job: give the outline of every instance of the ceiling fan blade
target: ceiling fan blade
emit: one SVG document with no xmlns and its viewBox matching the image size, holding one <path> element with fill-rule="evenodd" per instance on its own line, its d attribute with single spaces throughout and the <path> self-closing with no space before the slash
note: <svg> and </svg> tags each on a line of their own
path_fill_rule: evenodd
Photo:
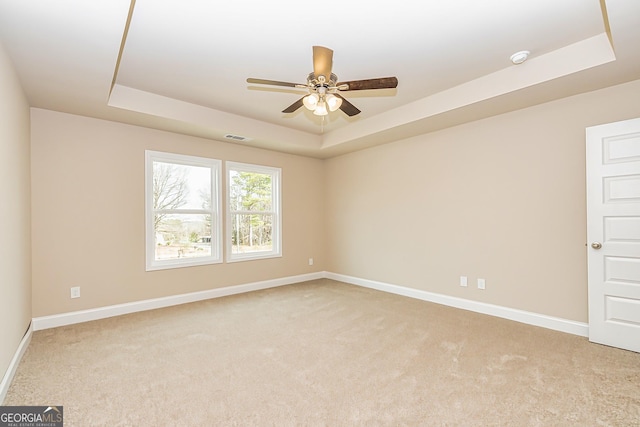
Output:
<svg viewBox="0 0 640 427">
<path fill-rule="evenodd" d="M 329 81 L 331 75 L 332 67 L 333 50 L 325 47 L 319 46 L 313 46 L 313 65 L 314 73 L 317 79 L 321 75 L 325 76 L 325 80 Z"/>
<path fill-rule="evenodd" d="M 251 78 L 247 78 L 247 83 L 258 84 L 273 85 L 277 86 L 296 87 L 300 86 L 302 85 L 294 83 L 270 80 Z M 306 87 L 307 86 L 303 85 L 301 86 Z"/>
<path fill-rule="evenodd" d="M 299 108 L 303 106 L 303 97 L 298 100 L 282 111 L 284 113 L 292 113 L 299 109 Z"/>
<path fill-rule="evenodd" d="M 341 91 L 348 90 L 360 90 L 379 89 L 396 88 L 398 84 L 398 79 L 395 77 L 386 77 L 384 78 L 380 78 L 361 80 L 354 81 L 340 82 L 336 83 L 336 85 Z M 349 87 L 346 89 L 340 89 L 340 87 L 346 85 Z"/>
<path fill-rule="evenodd" d="M 337 94 L 334 95 L 342 99 L 342 103 L 340 107 L 339 108 L 346 114 L 351 117 L 356 115 L 360 113 L 361 111 L 347 100 L 339 94 L 335 93 Z"/>
</svg>

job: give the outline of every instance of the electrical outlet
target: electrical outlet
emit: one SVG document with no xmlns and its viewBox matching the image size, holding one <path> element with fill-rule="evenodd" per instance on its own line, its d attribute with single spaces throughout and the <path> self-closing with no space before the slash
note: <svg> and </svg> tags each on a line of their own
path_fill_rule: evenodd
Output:
<svg viewBox="0 0 640 427">
<path fill-rule="evenodd" d="M 315 263 L 314 262 L 313 258 L 309 258 L 308 261 L 309 266 L 311 266 Z"/>
<path fill-rule="evenodd" d="M 460 286 L 465 287 L 467 287 L 468 282 L 467 277 L 468 276 L 460 276 Z"/>
<path fill-rule="evenodd" d="M 80 287 L 72 287 L 70 290 L 71 298 L 79 298 L 80 296 Z"/>
<path fill-rule="evenodd" d="M 480 289 L 484 290 L 485 288 L 485 279 L 483 279 L 479 278 L 477 281 L 477 285 L 478 289 Z"/>
</svg>

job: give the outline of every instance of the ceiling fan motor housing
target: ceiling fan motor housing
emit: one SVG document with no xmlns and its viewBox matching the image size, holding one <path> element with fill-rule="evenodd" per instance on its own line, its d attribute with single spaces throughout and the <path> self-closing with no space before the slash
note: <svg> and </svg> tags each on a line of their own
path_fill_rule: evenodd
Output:
<svg viewBox="0 0 640 427">
<path fill-rule="evenodd" d="M 324 87 L 330 89 L 336 88 L 336 82 L 338 81 L 338 77 L 334 74 L 332 72 L 328 81 L 326 80 L 325 76 L 316 76 L 313 72 L 308 75 L 307 79 L 308 87 L 316 89 L 320 87 Z"/>
</svg>

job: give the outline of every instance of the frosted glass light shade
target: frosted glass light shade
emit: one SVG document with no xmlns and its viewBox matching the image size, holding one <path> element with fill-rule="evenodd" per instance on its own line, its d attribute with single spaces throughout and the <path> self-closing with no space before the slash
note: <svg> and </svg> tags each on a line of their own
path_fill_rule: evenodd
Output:
<svg viewBox="0 0 640 427">
<path fill-rule="evenodd" d="M 340 107 L 342 103 L 342 99 L 332 94 L 330 94 L 326 96 L 326 103 L 328 107 L 329 111 L 334 112 L 332 111 L 336 111 Z"/>
<path fill-rule="evenodd" d="M 324 101 L 320 101 L 315 109 L 313 114 L 315 115 L 322 116 L 328 115 L 328 112 L 326 104 Z"/>
<path fill-rule="evenodd" d="M 313 93 L 313 94 L 308 95 L 303 98 L 303 104 L 307 109 L 311 110 L 315 110 L 317 105 L 318 105 L 319 97 L 317 94 Z"/>
</svg>

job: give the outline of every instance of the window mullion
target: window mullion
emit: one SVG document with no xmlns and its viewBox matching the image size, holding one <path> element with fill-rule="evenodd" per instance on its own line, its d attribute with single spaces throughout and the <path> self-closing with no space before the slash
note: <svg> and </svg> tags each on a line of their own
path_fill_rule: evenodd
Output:
<svg viewBox="0 0 640 427">
<path fill-rule="evenodd" d="M 235 210 L 230 210 L 231 215 L 232 214 L 249 215 L 259 214 L 262 215 L 274 215 L 277 213 L 274 211 L 255 211 Z"/>
<path fill-rule="evenodd" d="M 154 210 L 154 214 L 198 214 L 213 215 L 215 212 L 215 210 L 192 209 L 191 209 L 162 209 L 158 210 Z"/>
</svg>

